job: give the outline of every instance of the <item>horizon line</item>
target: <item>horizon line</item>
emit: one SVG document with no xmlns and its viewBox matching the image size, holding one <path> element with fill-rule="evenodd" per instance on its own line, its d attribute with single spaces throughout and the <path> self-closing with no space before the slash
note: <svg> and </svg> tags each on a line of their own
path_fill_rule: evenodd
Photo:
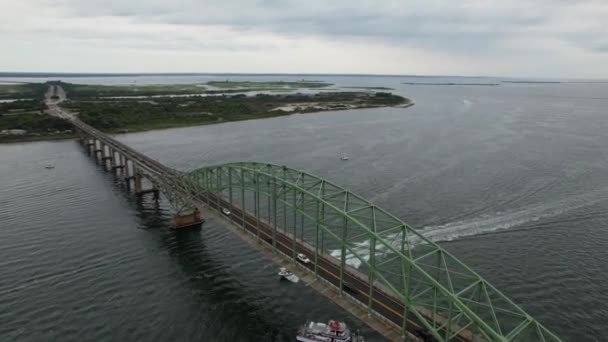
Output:
<svg viewBox="0 0 608 342">
<path fill-rule="evenodd" d="M 465 75 L 448 75 L 426 74 L 388 74 L 366 73 L 318 73 L 264 72 L 257 73 L 253 72 L 20 72 L 16 72 L 0 71 L 0 77 L 15 77 L 19 78 L 34 77 L 41 77 L 45 78 L 50 77 L 113 77 L 136 76 L 188 76 L 211 75 L 240 76 L 238 75 L 253 76 L 335 76 L 358 77 L 426 77 L 430 78 L 449 77 L 472 78 L 524 79 L 539 79 L 580 80 L 592 80 L 597 81 L 608 80 L 608 78 L 572 78 L 568 77 L 564 78 L 552 77 L 510 76 L 489 76 L 477 75 L 473 76 Z"/>
</svg>

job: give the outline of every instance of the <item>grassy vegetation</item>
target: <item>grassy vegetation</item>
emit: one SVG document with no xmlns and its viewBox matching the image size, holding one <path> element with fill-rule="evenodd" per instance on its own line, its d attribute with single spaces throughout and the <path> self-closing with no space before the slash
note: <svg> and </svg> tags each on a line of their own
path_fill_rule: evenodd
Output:
<svg viewBox="0 0 608 342">
<path fill-rule="evenodd" d="M 60 82 L 50 82 L 61 86 L 66 92 L 68 98 L 75 99 L 91 98 L 114 97 L 137 96 L 181 95 L 231 93 L 251 91 L 293 91 L 299 89 L 313 89 L 326 87 L 332 84 L 316 81 L 280 82 L 257 82 L 245 81 L 241 82 L 223 81 L 211 81 L 206 84 L 215 88 L 215 89 L 208 90 L 205 85 L 197 84 L 174 84 L 140 85 L 133 84 L 127 85 L 91 85 L 75 84 Z"/>
<path fill-rule="evenodd" d="M 213 81 L 207 82 L 207 85 L 222 89 L 237 89 L 253 91 L 291 90 L 302 89 L 311 89 L 324 88 L 332 85 L 333 84 L 316 81 L 303 81 L 291 82 L 280 81 L 268 82 L 238 81 Z"/>
<path fill-rule="evenodd" d="M 300 113 L 401 105 L 410 103 L 408 99 L 386 92 L 320 92 L 316 94 L 259 94 L 255 96 L 246 96 L 242 94 L 226 95 L 230 93 L 249 91 L 293 91 L 304 88 L 324 88 L 331 84 L 315 81 L 285 82 L 239 82 L 217 81 L 208 83 L 215 88 L 210 90 L 198 85 L 175 85 L 113 86 L 68 84 L 61 82 L 51 82 L 43 84 L 0 85 L 0 98 L 33 98 L 31 99 L 0 104 L 0 130 L 18 129 L 28 131 L 23 135 L 0 135 L 0 143 L 29 140 L 58 139 L 72 137 L 66 131 L 72 128 L 68 122 L 41 113 L 45 109 L 42 99 L 50 84 L 59 84 L 66 92 L 69 100 L 61 105 L 79 114 L 80 119 L 104 131 L 115 132 L 136 131 L 208 124 L 231 121 L 265 118 Z M 142 99 L 130 98 L 108 99 L 104 97 L 135 96 L 159 96 Z M 182 97 L 162 96 L 176 94 L 204 94 L 208 96 L 186 96 Z M 220 91 L 222 95 L 211 95 Z"/>
<path fill-rule="evenodd" d="M 16 113 L 25 112 L 39 112 L 45 108 L 44 103 L 40 100 L 18 100 L 20 101 L 6 102 L 0 103 L 0 115 L 8 115 Z"/>
<path fill-rule="evenodd" d="M 162 97 L 144 101 L 129 100 L 113 101 L 72 101 L 64 105 L 77 113 L 82 120 L 102 130 L 113 132 L 132 131 L 209 124 L 223 122 L 271 117 L 299 113 L 317 112 L 327 110 L 332 110 L 399 105 L 409 102 L 405 98 L 388 93 L 379 93 L 373 94 L 354 92 L 338 92 L 333 93 L 274 95 L 262 94 L 255 96 L 234 95 L 230 96 L 213 96 L 180 98 Z M 286 106 L 291 106 L 293 110 L 280 110 Z"/>
<path fill-rule="evenodd" d="M 0 100 L 5 99 L 42 99 L 44 95 L 48 88 L 47 84 L 39 83 L 28 83 L 26 84 L 0 84 Z"/>
<path fill-rule="evenodd" d="M 350 89 L 357 89 L 374 90 L 392 90 L 394 89 L 389 87 L 375 86 L 348 86 L 350 87 L 345 87 L 343 88 Z"/>
<path fill-rule="evenodd" d="M 205 87 L 198 84 L 173 84 L 151 85 L 88 85 L 65 83 L 58 83 L 66 91 L 68 99 L 69 98 L 103 97 L 126 96 L 151 96 L 175 94 L 175 95 L 186 94 L 201 94 L 205 92 Z"/>
<path fill-rule="evenodd" d="M 74 136 L 70 133 L 65 133 L 66 130 L 72 130 L 72 125 L 67 121 L 44 114 L 34 113 L 25 113 L 16 115 L 0 115 L 0 131 L 17 129 L 27 131 L 27 133 L 22 135 L 0 135 L 0 143 L 9 142 L 26 141 L 68 138 Z"/>
<path fill-rule="evenodd" d="M 44 114 L 31 114 L 12 115 L 0 115 L 0 130 L 11 129 L 19 129 L 26 130 L 33 133 L 45 133 L 50 131 L 61 130 L 59 131 L 72 129 L 72 125 L 67 121 Z"/>
<path fill-rule="evenodd" d="M 75 138 L 75 135 L 71 133 L 49 133 L 47 134 L 42 134 L 38 135 L 34 134 L 22 135 L 0 135 L 0 143 L 8 143 L 27 142 L 38 141 L 59 140 L 70 139 Z"/>
<path fill-rule="evenodd" d="M 45 106 L 43 100 L 44 95 L 48 89 L 48 85 L 43 83 L 37 84 L 0 84 L 0 98 L 30 98 L 32 99 L 0 103 L 0 131 L 5 130 L 25 130 L 26 134 L 0 134 L 0 143 L 26 141 L 54 139 L 61 139 L 72 137 L 72 133 L 65 133 L 66 130 L 71 130 L 72 126 L 67 121 L 52 117 L 43 113 Z"/>
</svg>

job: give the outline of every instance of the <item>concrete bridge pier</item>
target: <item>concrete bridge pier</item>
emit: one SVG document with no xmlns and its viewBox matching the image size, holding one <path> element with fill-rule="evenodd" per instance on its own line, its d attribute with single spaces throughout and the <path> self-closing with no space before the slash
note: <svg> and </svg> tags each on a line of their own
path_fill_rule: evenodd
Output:
<svg viewBox="0 0 608 342">
<path fill-rule="evenodd" d="M 121 166 L 121 175 L 124 177 L 126 174 L 127 166 L 126 162 L 126 158 L 121 154 L 119 152 L 118 158 L 119 156 L 119 163 Z"/>
<path fill-rule="evenodd" d="M 142 193 L 142 177 L 140 173 L 136 171 L 135 170 L 134 179 L 134 189 L 136 194 L 139 195 Z"/>
<path fill-rule="evenodd" d="M 134 177 L 136 171 L 135 169 L 135 165 L 132 161 L 127 158 L 125 158 L 124 168 L 124 172 L 123 177 L 126 185 L 129 189 L 131 186 L 131 180 L 135 178 Z"/>
<path fill-rule="evenodd" d="M 153 194 L 153 198 L 157 203 L 159 199 L 159 190 L 152 183 L 146 190 L 144 187 L 143 181 L 145 176 L 138 172 L 136 172 L 133 181 L 134 179 L 134 190 L 136 195 L 140 198 L 144 195 L 149 194 Z"/>
<path fill-rule="evenodd" d="M 90 156 L 92 153 L 93 148 L 94 150 L 94 140 L 90 138 L 87 138 L 86 141 L 85 146 L 87 150 L 87 152 Z"/>
<path fill-rule="evenodd" d="M 102 164 L 105 170 L 111 170 L 111 164 L 112 156 L 111 156 L 113 152 L 110 146 L 104 144 L 102 145 L 102 149 L 101 156 Z"/>
<path fill-rule="evenodd" d="M 118 152 L 115 149 L 111 148 L 110 152 L 109 166 L 111 171 L 112 171 L 115 175 L 118 169 L 114 166 L 117 166 L 118 165 L 117 160 L 117 156 Z"/>
<path fill-rule="evenodd" d="M 94 139 L 94 142 L 93 151 L 95 159 L 98 160 L 101 158 L 100 155 L 103 150 L 102 147 L 103 147 L 102 142 L 97 139 Z"/>
<path fill-rule="evenodd" d="M 122 156 L 119 151 L 112 150 L 112 156 L 111 154 L 112 159 L 110 160 L 111 162 L 111 168 L 114 172 L 117 176 L 119 172 L 124 173 L 124 165 L 122 161 Z"/>
<path fill-rule="evenodd" d="M 174 215 L 174 229 L 179 230 L 191 229 L 195 229 L 200 228 L 204 220 L 201 216 L 201 212 L 200 212 L 199 208 L 195 207 L 193 211 L 189 213 L 179 213 Z"/>
<path fill-rule="evenodd" d="M 113 167 L 115 163 L 115 151 L 112 147 L 108 146 L 108 159 L 107 157 L 108 163 L 108 169 L 109 171 L 113 171 L 115 170 Z"/>
</svg>

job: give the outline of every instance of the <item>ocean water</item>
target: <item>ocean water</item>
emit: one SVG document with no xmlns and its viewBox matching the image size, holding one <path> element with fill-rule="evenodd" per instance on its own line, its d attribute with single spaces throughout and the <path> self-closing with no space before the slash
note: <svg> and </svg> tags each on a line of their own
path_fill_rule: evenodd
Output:
<svg viewBox="0 0 608 342">
<path fill-rule="evenodd" d="M 255 80 L 323 80 L 336 84 L 335 88 L 354 86 L 384 86 L 415 101 L 414 107 L 338 111 L 121 135 L 116 138 L 172 167 L 185 170 L 231 161 L 257 161 L 288 165 L 319 175 L 354 191 L 409 223 L 456 255 L 566 341 L 608 341 L 604 327 L 608 319 L 608 233 L 607 224 L 608 150 L 607 121 L 608 83 L 565 80 L 560 83 L 505 83 L 493 78 L 318 76 L 237 76 L 197 75 L 193 76 L 88 78 L 64 79 L 69 82 L 113 84 L 199 82 L 216 79 Z M 275 265 L 225 230 L 220 222 L 209 220 L 202 231 L 177 234 L 169 230 L 170 212 L 165 203 L 137 202 L 112 175 L 104 172 L 72 141 L 0 145 L 0 270 L 0 336 L 9 341 L 87 340 L 292 341 L 297 326 L 308 319 L 342 318 L 368 335 L 372 341 L 383 340 L 367 327 L 301 283 L 288 285 L 277 281 Z M 500 85 L 415 85 L 402 83 L 470 83 Z M 57 165 L 54 170 L 43 169 L 48 162 Z M 339 155 L 349 155 L 350 161 L 340 162 Z"/>
</svg>

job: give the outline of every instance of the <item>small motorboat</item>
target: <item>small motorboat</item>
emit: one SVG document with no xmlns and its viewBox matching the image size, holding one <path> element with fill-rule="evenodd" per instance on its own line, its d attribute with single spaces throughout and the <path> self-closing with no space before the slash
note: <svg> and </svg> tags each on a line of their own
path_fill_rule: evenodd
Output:
<svg viewBox="0 0 608 342">
<path fill-rule="evenodd" d="M 331 319 L 327 324 L 309 321 L 305 325 L 301 326 L 296 337 L 297 341 L 304 342 L 316 342 L 320 341 L 333 342 L 364 342 L 364 338 L 358 333 L 352 333 L 345 323 Z"/>
<path fill-rule="evenodd" d="M 341 155 L 340 160 L 345 161 L 349 160 L 349 157 L 347 156 L 342 156 Z"/>
<path fill-rule="evenodd" d="M 286 269 L 285 267 L 281 267 L 278 273 L 280 279 L 286 279 L 294 283 L 297 283 L 299 280 L 299 278 L 291 272 Z"/>
<path fill-rule="evenodd" d="M 289 276 L 293 275 L 293 273 L 289 271 L 284 267 L 281 267 L 278 273 L 279 276 L 283 278 Z"/>
<path fill-rule="evenodd" d="M 222 208 L 221 210 L 224 215 L 230 215 L 231 213 L 231 211 L 230 210 L 226 208 Z"/>
<path fill-rule="evenodd" d="M 56 167 L 54 165 L 48 164 L 49 165 L 45 166 L 45 169 L 53 169 Z"/>
<path fill-rule="evenodd" d="M 301 262 L 305 264 L 307 264 L 311 262 L 309 258 L 304 254 L 302 253 L 298 253 L 297 255 L 297 259 Z"/>
</svg>

